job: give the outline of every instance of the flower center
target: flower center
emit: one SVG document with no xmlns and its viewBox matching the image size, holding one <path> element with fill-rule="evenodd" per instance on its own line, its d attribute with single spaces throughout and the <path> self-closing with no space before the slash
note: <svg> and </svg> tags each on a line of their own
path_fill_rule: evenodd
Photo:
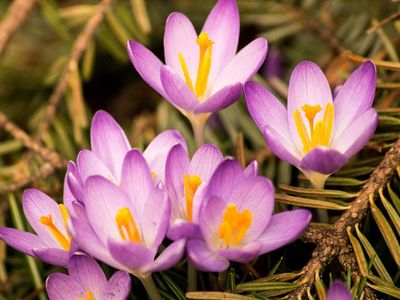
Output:
<svg viewBox="0 0 400 300">
<path fill-rule="evenodd" d="M 213 41 L 211 40 L 206 32 L 201 32 L 196 41 L 200 49 L 199 57 L 199 61 L 195 86 L 194 87 L 184 58 L 181 52 L 178 55 L 185 79 L 186 82 L 189 87 L 196 96 L 198 98 L 204 94 L 206 90 L 208 79 L 210 71 L 212 54 L 212 47 Z"/>
<path fill-rule="evenodd" d="M 123 208 L 118 211 L 116 215 L 115 220 L 117 224 L 119 233 L 120 235 L 123 240 L 128 240 L 134 243 L 139 243 L 141 242 L 141 238 L 137 227 L 133 217 L 130 210 L 127 208 Z"/>
<path fill-rule="evenodd" d="M 184 174 L 184 179 L 183 177 L 184 183 L 184 187 L 186 203 L 186 210 L 187 220 L 192 223 L 193 211 L 193 199 L 198 187 L 201 183 L 201 181 L 200 177 L 195 175 L 191 176 L 187 174 Z"/>
<path fill-rule="evenodd" d="M 85 298 L 81 297 L 80 297 L 76 300 L 95 300 L 93 295 L 91 291 L 86 291 L 85 294 Z"/>
<path fill-rule="evenodd" d="M 239 213 L 237 206 L 234 204 L 228 204 L 224 212 L 223 218 L 219 228 L 219 238 L 224 241 L 224 242 L 227 247 L 239 244 L 242 240 L 247 232 L 252 222 L 252 215 L 249 210 L 245 210 Z"/>
<path fill-rule="evenodd" d="M 306 104 L 301 107 L 309 124 L 309 135 L 300 113 L 298 109 L 294 110 L 293 115 L 298 133 L 303 145 L 303 150 L 306 154 L 313 149 L 318 146 L 328 146 L 329 144 L 332 133 L 334 117 L 334 107 L 332 103 L 328 103 L 325 109 L 323 119 L 318 121 L 314 125 L 314 120 L 316 115 L 321 111 L 321 105 L 312 105 Z"/>
<path fill-rule="evenodd" d="M 65 236 L 57 227 L 53 222 L 52 215 L 47 215 L 49 216 L 42 216 L 39 218 L 39 222 L 47 227 L 48 229 L 52 234 L 56 240 L 64 250 L 68 251 L 70 249 L 71 239 L 68 233 Z M 67 226 L 67 222 L 69 218 L 69 214 L 66 208 L 63 204 L 59 204 L 59 207 L 60 211 L 63 221 L 64 227 L 66 231 Z"/>
</svg>

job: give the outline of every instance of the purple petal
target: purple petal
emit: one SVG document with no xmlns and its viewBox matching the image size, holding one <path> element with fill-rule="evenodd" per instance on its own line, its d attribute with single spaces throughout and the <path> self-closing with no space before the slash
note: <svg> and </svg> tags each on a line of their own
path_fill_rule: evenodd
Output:
<svg viewBox="0 0 400 300">
<path fill-rule="evenodd" d="M 267 54 L 268 46 L 267 41 L 263 38 L 259 38 L 250 43 L 246 47 L 239 51 L 237 55 L 224 67 L 212 86 L 211 91 L 214 92 L 219 90 L 225 86 L 228 85 L 239 82 L 239 83 L 243 84 L 253 76 L 258 70 L 264 61 Z"/>
<path fill-rule="evenodd" d="M 262 244 L 257 241 L 258 242 L 254 242 L 247 244 L 246 243 L 243 247 L 237 248 L 221 249 L 219 250 L 219 254 L 228 260 L 233 261 L 244 263 L 249 261 L 253 259 L 258 256 L 262 247 Z"/>
<path fill-rule="evenodd" d="M 341 88 L 334 100 L 335 110 L 335 121 L 334 126 L 335 130 L 335 134 L 340 135 L 345 132 L 347 132 L 346 128 L 351 125 L 356 118 L 363 113 L 371 108 L 375 93 L 376 79 L 376 69 L 375 64 L 371 61 L 367 61 L 354 71 Z"/>
<path fill-rule="evenodd" d="M 40 260 L 45 262 L 49 264 L 60 266 L 67 266 L 70 255 L 69 252 L 60 249 L 52 248 L 33 248 L 32 251 L 35 257 L 36 257 Z"/>
<path fill-rule="evenodd" d="M 161 66 L 161 82 L 164 89 L 167 95 L 167 100 L 172 104 L 178 109 L 182 109 L 188 111 L 193 111 L 199 104 L 199 102 L 185 81 L 169 67 L 167 66 Z"/>
<path fill-rule="evenodd" d="M 196 113 L 216 112 L 225 108 L 229 106 L 235 102 L 240 96 L 242 89 L 242 83 L 233 83 L 233 84 L 222 86 L 220 90 L 218 90 L 210 97 L 204 102 L 197 106 L 194 110 L 195 114 Z"/>
<path fill-rule="evenodd" d="M 272 251 L 290 243 L 297 239 L 304 231 L 308 225 L 312 217 L 311 213 L 307 210 L 301 209 L 296 210 L 283 212 L 273 215 L 267 227 L 261 236 L 256 240 L 263 244 L 259 254 L 263 254 Z"/>
<path fill-rule="evenodd" d="M 267 125 L 263 133 L 266 140 L 267 144 L 273 153 L 282 160 L 286 161 L 295 166 L 298 167 L 300 166 L 300 158 L 299 160 L 300 155 L 297 150 L 293 145 L 291 141 L 287 139 L 287 137 L 281 135 L 271 127 Z"/>
<path fill-rule="evenodd" d="M 91 176 L 98 175 L 102 176 L 116 183 L 119 182 L 120 174 L 116 177 L 111 171 L 104 163 L 104 162 L 99 159 L 95 153 L 89 150 L 81 150 L 78 155 L 77 160 L 77 166 L 80 177 L 83 183 Z M 122 168 L 122 161 L 121 166 Z"/>
<path fill-rule="evenodd" d="M 94 299 L 100 298 L 102 293 L 105 288 L 107 284 L 107 280 L 105 275 L 103 271 L 97 262 L 92 258 L 86 255 L 73 255 L 70 259 L 68 263 L 68 274 L 72 277 L 78 282 L 87 290 L 91 291 L 93 293 Z"/>
<path fill-rule="evenodd" d="M 121 173 L 122 162 L 126 154 L 131 148 L 128 140 L 123 130 L 115 120 L 106 111 L 97 111 L 92 120 L 91 131 L 90 135 L 92 151 L 99 157 L 112 172 L 117 179 L 120 179 Z"/>
<path fill-rule="evenodd" d="M 150 170 L 148 165 L 142 154 L 139 150 L 134 149 L 134 150 L 129 151 L 124 160 L 122 170 L 122 175 L 120 187 L 128 194 L 126 195 L 132 195 L 133 205 L 137 207 L 140 212 L 149 194 L 154 188 L 154 184 Z"/>
<path fill-rule="evenodd" d="M 138 243 L 126 242 L 122 242 L 111 240 L 109 240 L 108 243 L 109 250 L 113 258 L 118 262 L 126 267 L 131 270 L 136 270 L 152 262 L 155 256 L 155 252 L 148 249 L 142 244 Z"/>
<path fill-rule="evenodd" d="M 323 174 L 331 174 L 335 172 L 346 164 L 347 160 L 348 160 L 346 156 L 335 150 L 326 148 L 317 147 L 312 150 L 302 159 L 300 167 L 305 170 L 311 170 Z"/>
<path fill-rule="evenodd" d="M 170 66 L 180 77 L 184 79 L 183 70 L 179 58 L 180 53 L 183 57 L 187 66 L 190 77 L 193 83 L 196 80 L 199 56 L 199 47 L 196 42 L 197 36 L 195 29 L 189 19 L 184 15 L 175 11 L 174 13 L 170 14 L 166 22 L 164 38 L 164 50 L 166 65 Z"/>
<path fill-rule="evenodd" d="M 327 293 L 326 299 L 329 300 L 353 300 L 353 298 L 350 292 L 342 282 L 338 280 L 335 280 L 330 286 Z"/>
<path fill-rule="evenodd" d="M 167 234 L 168 238 L 174 241 L 181 239 L 192 239 L 201 238 L 201 234 L 200 229 L 198 224 L 191 223 L 186 220 L 182 219 L 178 219 L 170 225 L 170 226 Z"/>
<path fill-rule="evenodd" d="M 378 123 L 378 115 L 375 109 L 371 108 L 365 112 L 356 119 L 343 131 L 342 135 L 335 137 L 332 143 L 331 147 L 338 151 L 342 153 L 349 158 L 354 155 L 362 149 L 373 135 L 377 127 Z"/>
<path fill-rule="evenodd" d="M 287 111 L 283 104 L 270 92 L 260 84 L 249 81 L 244 86 L 244 93 L 248 109 L 253 119 L 262 132 L 267 125 L 286 139 L 290 141 L 290 136 Z"/>
<path fill-rule="evenodd" d="M 217 272 L 221 272 L 225 270 L 229 267 L 229 261 L 223 257 L 217 252 L 212 252 L 208 247 L 206 243 L 202 240 L 189 240 L 187 244 L 187 253 L 189 261 L 199 270 L 202 271 Z"/>
<path fill-rule="evenodd" d="M 302 108 L 300 107 L 306 104 L 313 105 L 320 105 L 322 110 L 316 117 L 315 121 L 322 119 L 323 113 L 327 104 L 332 102 L 332 95 L 328 81 L 318 65 L 309 61 L 303 61 L 296 66 L 292 73 L 289 84 L 288 95 L 288 119 L 291 136 L 294 143 L 299 151 L 303 150 L 303 145 L 300 139 L 295 123 L 293 115 L 295 110 L 298 109 L 303 116 Z M 302 121 L 306 122 L 305 116 Z"/>
<path fill-rule="evenodd" d="M 144 268 L 143 272 L 147 273 L 148 272 L 159 272 L 170 268 L 180 261 L 184 253 L 186 241 L 182 238 L 181 240 L 175 241 L 162 251 L 162 252 L 150 266 Z"/>
<path fill-rule="evenodd" d="M 72 161 L 69 161 L 67 167 L 67 171 L 64 178 L 63 202 L 70 214 L 74 214 L 73 204 L 72 203 L 82 198 L 81 193 L 81 188 L 77 188 L 79 185 L 77 178 L 74 176 L 78 175 L 76 166 L 75 165 Z M 71 184 L 69 184 L 69 179 L 70 175 L 73 179 Z M 73 193 L 70 187 L 70 185 L 73 187 Z"/>
<path fill-rule="evenodd" d="M 143 79 L 145 81 L 163 97 L 168 98 L 162 86 L 160 78 L 160 74 L 161 68 L 163 64 L 153 53 L 141 44 L 133 40 L 129 40 L 127 44 L 127 50 L 131 61 L 137 71 Z"/>
<path fill-rule="evenodd" d="M 103 294 L 103 298 L 105 299 L 116 300 L 122 300 L 127 299 L 131 289 L 131 281 L 130 277 L 128 273 L 121 271 L 117 271 L 119 272 L 114 273 L 112 277 L 110 279 L 107 284 L 107 286 Z"/>
<path fill-rule="evenodd" d="M 218 232 L 221 222 L 223 218 L 223 214 L 227 204 L 223 199 L 216 197 L 207 197 L 203 203 L 200 210 L 199 220 L 199 224 L 202 236 L 206 243 L 211 246 L 216 246 L 213 248 L 219 248 L 219 245 L 215 245 L 216 239 L 218 236 Z"/>
<path fill-rule="evenodd" d="M 23 210 L 25 215 L 33 229 L 37 233 L 40 238 L 48 247 L 53 248 L 61 248 L 60 244 L 57 241 L 51 232 L 48 227 L 40 222 L 40 218 L 43 216 L 47 216 L 51 215 L 53 223 L 66 237 L 67 233 L 58 204 L 52 199 L 41 191 L 34 189 L 29 189 L 24 191 L 22 202 Z"/>
<path fill-rule="evenodd" d="M 244 177 L 246 178 L 252 176 L 256 176 L 258 173 L 258 164 L 256 160 L 254 160 L 250 162 L 243 172 Z"/>
<path fill-rule="evenodd" d="M 190 175 L 196 175 L 200 177 L 203 182 L 208 182 L 213 173 L 218 166 L 223 160 L 223 155 L 221 151 L 216 146 L 209 144 L 205 144 L 200 147 L 193 155 L 189 168 L 188 173 Z"/>
<path fill-rule="evenodd" d="M 78 298 L 85 299 L 85 290 L 79 283 L 69 276 L 65 274 L 59 273 L 54 273 L 47 278 L 46 283 L 46 289 L 50 300 L 63 300 L 80 299 Z"/>
<path fill-rule="evenodd" d="M 35 256 L 33 252 L 32 253 L 32 248 L 43 248 L 47 247 L 41 240 L 38 236 L 32 233 L 28 232 L 21 231 L 13 228 L 4 227 L 0 227 L 0 239 L 4 242 L 11 247 L 16 249 L 21 252 L 22 252 L 31 256 Z"/>
<path fill-rule="evenodd" d="M 237 49 L 240 26 L 239 13 L 236 1 L 234 0 L 219 0 L 213 8 L 208 16 L 206 21 L 202 29 L 202 32 L 206 32 L 214 43 L 213 46 L 213 51 L 209 81 L 209 82 L 213 82 L 223 68 L 234 56 Z"/>
<path fill-rule="evenodd" d="M 155 174 L 156 178 L 162 182 L 164 182 L 165 174 L 165 170 L 167 157 L 171 149 L 175 145 L 181 145 L 187 153 L 187 146 L 185 141 L 183 137 L 178 130 L 169 129 L 164 131 L 155 137 L 143 153 L 143 155 L 147 162 L 149 166 L 151 171 Z"/>
</svg>

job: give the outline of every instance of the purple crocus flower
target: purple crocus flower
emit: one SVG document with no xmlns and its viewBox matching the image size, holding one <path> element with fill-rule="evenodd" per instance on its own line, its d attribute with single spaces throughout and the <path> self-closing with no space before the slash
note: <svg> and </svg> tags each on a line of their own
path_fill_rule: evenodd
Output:
<svg viewBox="0 0 400 300">
<path fill-rule="evenodd" d="M 336 280 L 329 287 L 326 299 L 329 300 L 353 300 L 353 298 L 350 292 L 342 282 L 338 280 Z"/>
<path fill-rule="evenodd" d="M 171 203 L 171 220 L 168 235 L 170 239 L 174 240 L 199 236 L 198 219 L 198 213 L 200 205 L 202 202 L 202 194 L 201 190 L 205 187 L 217 166 L 223 161 L 223 155 L 219 149 L 213 145 L 207 144 L 200 147 L 194 154 L 190 161 L 187 151 L 181 145 L 177 145 L 172 148 L 169 154 L 166 165 L 166 185 Z"/>
<path fill-rule="evenodd" d="M 190 119 L 194 118 L 198 121 L 199 115 L 204 116 L 202 120 L 206 119 L 210 113 L 218 111 L 230 105 L 239 98 L 242 88 L 242 84 L 257 72 L 265 58 L 267 51 L 267 41 L 262 38 L 256 39 L 236 54 L 238 43 L 240 22 L 237 4 L 235 0 L 219 0 L 210 13 L 199 35 L 198 36 L 191 22 L 185 15 L 175 12 L 168 17 L 165 28 L 164 43 L 165 65 L 151 52 L 142 45 L 135 41 L 128 41 L 127 49 L 132 63 L 138 72 L 146 82 Z"/>
<path fill-rule="evenodd" d="M 184 240 L 178 240 L 167 247 L 155 258 L 158 250 L 166 234 L 170 219 L 170 205 L 166 191 L 154 183 L 150 169 L 144 157 L 139 150 L 133 149 L 128 152 L 122 164 L 121 182 L 117 185 L 110 180 L 102 176 L 92 176 L 87 179 L 84 185 L 83 192 L 84 202 L 87 219 L 77 218 L 72 217 L 72 225 L 71 232 L 75 241 L 82 250 L 100 260 L 118 269 L 130 272 L 141 279 L 153 272 L 167 269 L 176 263 L 183 254 L 185 244 Z"/>
<path fill-rule="evenodd" d="M 0 227 L 0 238 L 8 245 L 26 254 L 37 258 L 47 263 L 62 266 L 66 266 L 69 258 L 73 253 L 76 248 L 71 242 L 71 238 L 66 228 L 69 218 L 69 214 L 66 208 L 63 204 L 58 204 L 52 199 L 41 191 L 34 189 L 29 189 L 24 192 L 22 199 L 22 205 L 25 216 L 36 234 L 22 231 L 12 228 L 4 227 Z"/>
<path fill-rule="evenodd" d="M 73 162 L 69 162 L 67 173 L 67 178 L 68 186 L 65 191 L 68 195 L 66 198 L 70 199 L 72 197 L 79 203 L 75 203 L 75 208 L 82 204 L 83 190 L 84 182 L 91 176 L 100 175 L 108 179 L 118 185 L 121 181 L 122 163 L 127 153 L 132 149 L 126 136 L 123 130 L 113 118 L 106 111 L 97 111 L 93 118 L 91 128 L 91 146 L 92 150 L 83 150 L 78 154 L 76 166 Z M 155 181 L 164 181 L 165 164 L 167 156 L 172 146 L 176 144 L 181 144 L 186 150 L 186 144 L 183 138 L 179 132 L 175 130 L 166 130 L 157 136 L 149 145 L 143 154 L 151 169 Z M 73 206 L 74 200 L 68 202 L 68 206 Z"/>
<path fill-rule="evenodd" d="M 345 165 L 349 158 L 358 152 L 366 144 L 373 134 L 377 126 L 378 121 L 377 112 L 372 107 L 376 82 L 376 69 L 374 64 L 370 61 L 364 63 L 356 70 L 352 74 L 340 89 L 332 101 L 332 94 L 327 79 L 317 65 L 307 60 L 297 65 L 292 74 L 289 85 L 287 110 L 274 95 L 258 84 L 251 82 L 245 84 L 245 96 L 248 108 L 254 120 L 262 131 L 269 147 L 281 159 L 287 161 L 301 170 L 316 188 L 323 188 L 326 179 L 333 173 Z"/>
<path fill-rule="evenodd" d="M 101 268 L 93 258 L 85 255 L 73 255 L 68 263 L 68 275 L 61 273 L 54 273 L 47 278 L 46 285 L 46 289 L 50 300 L 126 300 L 129 294 L 131 286 L 131 281 L 129 276 L 126 272 L 118 271 L 108 281 Z"/>
<path fill-rule="evenodd" d="M 229 261 L 246 262 L 260 255 L 278 248 L 295 240 L 306 228 L 311 218 L 311 212 L 302 209 L 280 213 L 272 216 L 272 212 L 274 204 L 274 189 L 272 183 L 266 178 L 255 175 L 243 170 L 238 161 L 231 159 L 227 159 L 219 165 L 212 176 L 203 197 L 198 220 L 203 239 L 190 239 L 187 245 L 188 257 L 192 264 L 201 271 L 221 272 L 229 267 Z"/>
</svg>

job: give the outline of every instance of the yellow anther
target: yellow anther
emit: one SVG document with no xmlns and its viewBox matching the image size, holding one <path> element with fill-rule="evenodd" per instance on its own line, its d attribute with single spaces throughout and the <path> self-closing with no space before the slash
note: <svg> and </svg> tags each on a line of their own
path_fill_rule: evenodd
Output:
<svg viewBox="0 0 400 300">
<path fill-rule="evenodd" d="M 95 300 L 95 299 L 91 291 L 86 291 L 85 294 L 85 298 L 81 297 L 80 297 L 76 300 Z"/>
<path fill-rule="evenodd" d="M 318 146 L 328 146 L 331 138 L 333 128 L 334 116 L 334 107 L 332 103 L 328 103 L 325 109 L 323 119 L 319 121 L 314 125 L 314 121 L 315 117 L 321 110 L 320 105 L 311 105 L 305 104 L 301 108 L 304 112 L 307 119 L 309 123 L 310 134 L 308 134 L 307 130 L 300 113 L 299 110 L 294 110 L 293 115 L 298 133 L 303 145 L 303 150 L 306 154 L 313 149 Z"/>
<path fill-rule="evenodd" d="M 151 173 L 152 179 L 155 179 L 157 175 L 156 172 L 152 171 Z"/>
<path fill-rule="evenodd" d="M 178 53 L 179 60 L 182 68 L 186 83 L 196 96 L 199 99 L 205 92 L 207 87 L 208 79 L 210 72 L 212 57 L 212 47 L 213 41 L 211 40 L 206 32 L 202 32 L 198 37 L 196 41 L 199 47 L 199 60 L 197 72 L 197 76 L 195 86 L 193 86 L 192 80 L 191 80 L 187 65 L 183 56 L 182 53 Z"/>
<path fill-rule="evenodd" d="M 68 235 L 67 236 L 67 237 L 57 228 L 53 222 L 52 215 L 47 215 L 49 216 L 41 216 L 39 220 L 41 224 L 45 225 L 49 230 L 52 234 L 56 240 L 64 250 L 69 251 L 70 247 L 70 239 Z"/>
<path fill-rule="evenodd" d="M 141 238 L 137 227 L 130 210 L 128 209 L 130 208 L 123 208 L 118 211 L 116 215 L 115 220 L 117 224 L 119 233 L 120 235 L 123 240 L 128 240 L 134 243 L 139 243 L 141 242 Z"/>
<path fill-rule="evenodd" d="M 184 183 L 184 187 L 186 203 L 186 212 L 187 220 L 192 223 L 193 213 L 193 202 L 194 196 L 197 190 L 197 189 L 201 183 L 201 181 L 200 177 L 195 175 L 191 176 L 187 174 L 184 174 L 184 178 L 183 179 Z"/>
<path fill-rule="evenodd" d="M 252 222 L 252 215 L 249 210 L 245 210 L 240 214 L 235 204 L 228 204 L 225 210 L 222 221 L 219 228 L 219 236 L 224 242 L 227 247 L 239 244 L 242 240 L 247 232 Z"/>
</svg>

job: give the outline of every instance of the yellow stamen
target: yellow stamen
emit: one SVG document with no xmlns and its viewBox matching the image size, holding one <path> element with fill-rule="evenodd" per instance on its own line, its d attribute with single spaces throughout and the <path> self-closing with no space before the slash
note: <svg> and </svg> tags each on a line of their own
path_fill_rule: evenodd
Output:
<svg viewBox="0 0 400 300">
<path fill-rule="evenodd" d="M 68 234 L 67 233 L 67 237 L 57 228 L 53 222 L 52 215 L 47 215 L 49 216 L 41 216 L 39 220 L 40 223 L 46 226 L 60 245 L 64 250 L 69 251 L 70 247 L 70 239 Z M 68 219 L 68 211 L 66 216 L 65 214 L 66 209 L 64 206 L 62 209 L 60 205 L 60 210 L 63 218 L 64 220 L 64 226 L 66 226 L 66 223 Z"/>
<path fill-rule="evenodd" d="M 206 32 L 202 32 L 198 37 L 196 41 L 199 47 L 199 60 L 197 72 L 197 76 L 195 86 L 193 86 L 192 80 L 191 80 L 187 65 L 183 56 L 180 52 L 178 56 L 183 72 L 186 82 L 189 87 L 195 94 L 198 99 L 205 93 L 207 87 L 208 79 L 210 71 L 212 58 L 212 47 L 213 41 L 211 40 Z"/>
<path fill-rule="evenodd" d="M 323 119 L 319 121 L 314 125 L 314 121 L 315 117 L 321 110 L 320 105 L 313 105 L 305 104 L 301 108 L 304 112 L 307 119 L 309 123 L 310 135 L 307 131 L 299 110 L 294 110 L 293 115 L 298 133 L 303 145 L 303 150 L 306 154 L 313 149 L 318 146 L 328 146 L 331 138 L 333 128 L 334 116 L 334 107 L 332 103 L 328 103 L 325 109 Z"/>
<path fill-rule="evenodd" d="M 224 242 L 227 247 L 239 244 L 242 240 L 247 232 L 252 222 L 252 215 L 249 210 L 245 210 L 239 214 L 236 204 L 228 204 L 225 210 L 222 221 L 219 228 L 219 236 Z"/>
<path fill-rule="evenodd" d="M 59 207 L 63 221 L 64 227 L 67 228 L 67 223 L 70 217 L 69 213 L 67 209 L 64 204 L 59 204 Z M 67 232 L 67 236 L 70 241 L 70 237 L 68 231 Z"/>
<path fill-rule="evenodd" d="M 186 203 L 186 210 L 187 220 L 192 223 L 193 211 L 193 199 L 198 187 L 201 183 L 201 181 L 200 177 L 195 175 L 191 176 L 187 174 L 184 174 L 184 178 L 183 179 L 184 183 L 184 187 Z"/>
<path fill-rule="evenodd" d="M 152 179 L 155 179 L 157 175 L 156 172 L 152 171 L 151 173 Z"/>
<path fill-rule="evenodd" d="M 139 243 L 141 242 L 141 238 L 137 227 L 129 208 L 121 208 L 117 213 L 115 218 L 121 238 L 124 240 L 128 240 L 134 243 Z"/>
<path fill-rule="evenodd" d="M 85 294 L 85 298 L 81 297 L 80 297 L 76 300 L 95 300 L 93 295 L 91 291 L 86 291 Z"/>
</svg>

